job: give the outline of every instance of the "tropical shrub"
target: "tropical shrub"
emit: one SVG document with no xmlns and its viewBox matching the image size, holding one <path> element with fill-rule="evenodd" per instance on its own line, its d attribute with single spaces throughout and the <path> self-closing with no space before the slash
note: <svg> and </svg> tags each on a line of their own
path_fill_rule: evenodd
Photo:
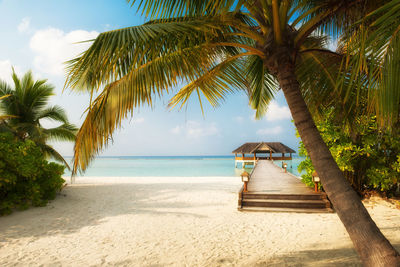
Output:
<svg viewBox="0 0 400 267">
<path fill-rule="evenodd" d="M 326 111 L 322 119 L 316 120 L 317 127 L 320 132 L 323 139 L 330 149 L 332 155 L 342 171 L 355 190 L 361 194 L 365 190 L 376 190 L 390 194 L 395 193 L 400 182 L 400 136 L 393 131 L 378 128 L 377 122 L 375 116 L 358 116 L 353 123 L 351 129 L 346 129 L 343 124 L 336 122 L 332 111 Z M 309 186 L 313 186 L 312 179 L 312 175 L 314 168 L 310 159 L 302 143 L 300 145 L 299 154 L 307 158 L 299 164 L 298 171 L 306 171 L 302 178 L 303 182 Z"/>
<path fill-rule="evenodd" d="M 31 206 L 42 206 L 46 205 L 48 201 L 55 198 L 58 191 L 60 191 L 65 181 L 61 176 L 64 171 L 65 166 L 51 162 L 46 161 L 43 153 L 39 147 L 30 139 L 23 141 L 18 139 L 10 133 L 0 133 L 0 215 L 9 214 L 14 209 L 25 209 Z"/>
<path fill-rule="evenodd" d="M 75 137 L 77 129 L 74 125 L 69 122 L 65 110 L 59 106 L 49 106 L 49 98 L 54 95 L 54 86 L 48 83 L 47 80 L 34 80 L 32 72 L 28 72 L 20 79 L 13 70 L 12 78 L 14 83 L 13 87 L 4 81 L 0 80 L 0 132 L 11 132 L 21 140 L 30 139 L 40 148 L 46 158 L 52 158 L 57 161 L 61 162 L 69 169 L 67 161 L 49 144 L 49 141 L 75 141 Z M 59 124 L 57 127 L 49 128 L 42 127 L 45 120 L 54 122 Z"/>
</svg>

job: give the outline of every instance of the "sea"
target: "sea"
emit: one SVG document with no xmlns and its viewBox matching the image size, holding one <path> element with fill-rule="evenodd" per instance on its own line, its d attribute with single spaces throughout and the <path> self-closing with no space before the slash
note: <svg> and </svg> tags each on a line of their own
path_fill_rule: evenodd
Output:
<svg viewBox="0 0 400 267">
<path fill-rule="evenodd" d="M 224 177 L 239 176 L 244 170 L 240 167 L 235 169 L 234 156 L 114 156 L 112 157 L 97 157 L 83 174 L 78 174 L 78 176 L 93 177 L 196 177 L 219 176 Z M 305 158 L 294 156 L 292 160 L 286 160 L 288 167 L 288 171 L 297 176 L 301 175 L 297 169 L 298 165 Z M 282 166 L 282 161 L 274 161 L 275 164 L 280 167 Z M 64 176 L 69 176 L 72 174 L 66 169 Z M 72 160 L 72 158 L 66 158 L 66 160 Z M 246 168 L 249 173 L 251 169 Z"/>
</svg>

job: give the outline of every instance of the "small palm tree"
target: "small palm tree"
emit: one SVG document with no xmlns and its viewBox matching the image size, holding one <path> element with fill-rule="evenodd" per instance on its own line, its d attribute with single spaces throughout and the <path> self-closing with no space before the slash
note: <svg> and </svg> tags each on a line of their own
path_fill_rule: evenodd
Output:
<svg viewBox="0 0 400 267">
<path fill-rule="evenodd" d="M 315 99 L 316 103 L 321 102 L 316 97 L 324 90 L 336 93 L 336 72 L 333 68 L 340 65 L 344 56 L 324 47 L 325 32 L 336 36 L 382 2 L 362 0 L 199 0 L 151 0 L 137 1 L 144 14 L 152 19 L 143 25 L 102 33 L 94 41 L 90 48 L 78 58 L 70 61 L 67 85 L 76 90 L 87 90 L 93 95 L 99 94 L 89 106 L 86 118 L 77 136 L 74 157 L 74 174 L 77 169 L 84 170 L 90 161 L 109 141 L 115 129 L 121 126 L 121 121 L 133 113 L 133 109 L 143 104 L 152 105 L 154 98 L 168 91 L 182 81 L 188 83 L 171 99 L 170 107 L 186 105 L 190 96 L 195 95 L 201 103 L 202 95 L 214 106 L 234 91 L 244 90 L 248 93 L 251 106 L 256 110 L 257 117 L 261 117 L 278 89 L 282 89 L 297 129 L 319 175 L 326 191 L 364 264 L 373 266 L 400 265 L 400 256 L 376 225 L 337 165 L 317 129 L 304 99 Z M 329 96 L 335 102 L 335 94 Z"/>
<path fill-rule="evenodd" d="M 47 80 L 42 80 L 34 81 L 32 74 L 29 70 L 25 75 L 20 79 L 13 70 L 12 76 L 14 84 L 14 89 L 4 81 L 0 81 L 0 110 L 1 114 L 0 119 L 0 131 L 6 131 L 14 133 L 21 140 L 29 139 L 35 142 L 42 150 L 45 155 L 63 163 L 69 168 L 68 164 L 62 156 L 51 146 L 47 142 L 52 140 L 69 141 L 75 141 L 77 127 L 69 123 L 65 112 L 60 106 L 48 106 L 48 100 L 53 94 L 54 86 L 47 83 Z M 43 120 L 50 120 L 61 123 L 58 127 L 52 128 L 45 128 L 41 125 Z"/>
</svg>

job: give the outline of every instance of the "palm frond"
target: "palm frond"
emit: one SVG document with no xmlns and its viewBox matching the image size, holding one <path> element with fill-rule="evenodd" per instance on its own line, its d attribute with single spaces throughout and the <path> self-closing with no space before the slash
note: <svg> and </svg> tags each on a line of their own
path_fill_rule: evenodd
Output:
<svg viewBox="0 0 400 267">
<path fill-rule="evenodd" d="M 111 97 L 102 92 L 94 101 L 91 107 L 87 111 L 86 117 L 77 134 L 74 149 L 73 166 L 72 175 L 74 176 L 78 171 L 83 172 L 88 166 L 90 162 L 108 143 L 111 140 L 114 130 L 120 126 L 121 120 L 127 116 L 128 110 L 124 113 L 115 113 L 119 108 L 117 105 L 118 101 L 124 102 L 123 98 L 126 94 L 118 94 L 118 92 L 114 98 L 115 90 L 113 90 L 111 96 Z M 118 100 L 116 99 L 122 97 Z"/>
<path fill-rule="evenodd" d="M 383 67 L 384 72 L 382 76 L 382 80 L 381 87 L 377 95 L 378 99 L 377 112 L 379 116 L 380 120 L 382 124 L 391 125 L 399 121 L 400 111 L 400 41 L 400 34 L 396 33 L 391 39 L 386 51 L 383 61 Z"/>
<path fill-rule="evenodd" d="M 335 39 L 339 38 L 343 31 L 351 27 L 356 22 L 363 18 L 367 14 L 378 7 L 383 2 L 379 1 L 369 1 L 347 0 L 349 1 L 335 0 L 324 1 L 316 0 L 299 0 L 298 4 L 302 9 L 298 12 L 302 14 L 300 19 L 295 20 L 296 25 L 291 25 L 298 27 L 299 31 L 295 39 L 295 43 L 300 47 L 304 39 L 314 32 L 320 34 L 327 34 Z"/>
<path fill-rule="evenodd" d="M 341 41 L 341 49 L 347 52 L 348 56 L 346 63 L 343 67 L 351 74 L 348 78 L 349 82 L 346 88 L 348 96 L 354 88 L 358 88 L 356 97 L 359 98 L 360 88 L 367 88 L 368 92 L 368 109 L 378 115 L 378 121 L 382 125 L 390 126 L 395 124 L 399 119 L 399 108 L 400 96 L 398 88 L 400 83 L 398 70 L 400 67 L 400 55 L 398 51 L 400 34 L 400 1 L 395 0 L 391 1 L 386 1 L 387 3 L 369 14 L 352 28 L 350 33 L 344 36 Z M 344 77 L 342 80 L 347 81 Z"/>
<path fill-rule="evenodd" d="M 0 121 L 2 121 L 14 118 L 19 118 L 17 116 L 11 115 L 0 115 Z"/>
<path fill-rule="evenodd" d="M 7 95 L 2 95 L 0 98 L 0 100 L 4 99 L 11 96 L 11 94 L 5 94 Z"/>
<path fill-rule="evenodd" d="M 54 128 L 43 129 L 43 133 L 42 134 L 46 135 L 46 139 L 50 141 L 50 140 L 65 141 L 75 141 L 76 135 L 78 128 L 72 124 L 66 123 Z"/>
<path fill-rule="evenodd" d="M 106 146 L 115 129 L 119 127 L 123 119 L 130 115 L 133 115 L 133 108 L 145 103 L 151 104 L 154 94 L 161 94 L 162 90 L 166 90 L 173 85 L 177 84 L 179 76 L 189 79 L 201 79 L 202 76 L 209 77 L 209 82 L 204 79 L 196 84 L 192 84 L 191 89 L 200 87 L 212 103 L 216 104 L 217 99 L 221 98 L 226 90 L 232 90 L 226 87 L 228 81 L 238 85 L 245 83 L 238 80 L 233 80 L 233 72 L 238 71 L 233 67 L 222 66 L 217 67 L 220 71 L 209 71 L 206 67 L 208 64 L 212 70 L 213 61 L 218 61 L 219 57 L 210 50 L 202 47 L 194 47 L 161 57 L 132 71 L 121 79 L 106 86 L 104 90 L 95 100 L 87 112 L 86 118 L 78 133 L 75 145 L 74 164 L 74 172 L 77 168 L 84 170 L 93 156 L 105 146 Z M 219 94 L 209 90 L 211 84 L 215 85 L 219 82 L 222 90 Z M 175 100 L 178 101 L 180 95 L 184 92 L 188 93 L 188 87 L 179 92 Z M 243 55 L 240 54 L 234 58 L 238 58 Z M 213 81 L 214 75 L 218 78 Z M 220 83 L 224 81 L 225 87 Z M 222 75 L 222 69 L 226 70 Z"/>
<path fill-rule="evenodd" d="M 46 157 L 53 158 L 53 159 L 62 163 L 70 170 L 70 167 L 67 161 L 63 158 L 61 154 L 60 154 L 52 147 L 46 144 L 40 143 L 38 145 L 41 149 Z"/>
<path fill-rule="evenodd" d="M 257 56 L 249 56 L 248 58 L 247 65 L 244 71 L 247 79 L 249 83 L 248 89 L 249 101 L 250 105 L 256 112 L 255 117 L 259 119 L 266 113 L 268 105 L 274 97 L 274 95 L 279 89 L 278 85 L 274 77 L 268 73 L 268 71 L 265 67 L 262 60 Z"/>
<path fill-rule="evenodd" d="M 300 52 L 296 69 L 296 75 L 300 83 L 303 95 L 308 107 L 313 115 L 316 117 L 322 116 L 324 112 L 328 107 L 335 106 L 342 119 L 346 119 L 343 113 L 343 98 L 337 89 L 336 80 L 339 75 L 339 71 L 343 56 L 324 49 L 308 49 L 306 48 Z M 318 87 L 318 91 L 314 89 Z"/>
<path fill-rule="evenodd" d="M 243 90 L 249 87 L 246 80 L 241 73 L 241 69 L 244 67 L 241 58 L 255 54 L 251 52 L 247 52 L 229 57 L 205 73 L 197 79 L 180 89 L 176 95 L 170 100 L 169 107 L 174 107 L 180 103 L 181 109 L 188 101 L 193 92 L 196 92 L 198 96 L 202 111 L 204 113 L 199 90 L 200 90 L 210 104 L 214 107 L 218 106 L 221 100 L 224 100 L 226 94 L 231 93 L 235 90 Z"/>
<path fill-rule="evenodd" d="M 42 110 L 38 113 L 37 118 L 38 120 L 43 119 L 48 119 L 64 123 L 68 123 L 68 120 L 67 115 L 65 111 L 62 107 L 58 106 L 51 106 L 53 107 L 49 107 Z"/>
<path fill-rule="evenodd" d="M 100 87 L 111 83 L 120 79 L 133 69 L 138 68 L 160 57 L 183 50 L 201 44 L 221 42 L 227 42 L 239 45 L 250 47 L 254 40 L 245 36 L 249 34 L 257 35 L 257 32 L 252 30 L 245 22 L 247 16 L 230 13 L 225 16 L 209 17 L 192 17 L 175 19 L 164 22 L 154 21 L 141 25 L 104 33 L 99 35 L 89 49 L 80 57 L 70 61 L 67 68 L 69 74 L 67 79 L 66 86 L 70 86 L 76 90 L 88 90 L 92 92 Z M 233 47 L 225 48 L 227 53 L 238 50 Z M 229 25 L 237 25 L 239 30 Z M 219 48 L 224 49 L 222 43 Z"/>
<path fill-rule="evenodd" d="M 165 1 L 159 0 L 151 1 L 147 1 L 127 0 L 133 5 L 138 2 L 138 10 L 142 10 L 142 14 L 151 19 L 161 19 L 179 17 L 185 16 L 202 15 L 210 14 L 211 15 L 222 14 L 220 13 L 228 12 L 234 9 L 239 9 L 236 5 L 241 3 L 241 1 L 228 0 L 195 0 L 189 1 L 183 0 Z"/>
</svg>

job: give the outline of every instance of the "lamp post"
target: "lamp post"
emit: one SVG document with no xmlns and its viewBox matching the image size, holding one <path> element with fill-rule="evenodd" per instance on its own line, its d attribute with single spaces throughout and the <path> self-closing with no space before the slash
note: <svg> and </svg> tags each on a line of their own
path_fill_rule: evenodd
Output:
<svg viewBox="0 0 400 267">
<path fill-rule="evenodd" d="M 287 171 L 287 163 L 283 163 L 283 167 L 285 171 L 286 174 Z"/>
<path fill-rule="evenodd" d="M 243 181 L 244 185 L 243 192 L 248 192 L 247 189 L 247 185 L 249 181 L 249 172 L 248 174 L 245 170 L 241 175 L 242 183 Z"/>
<path fill-rule="evenodd" d="M 315 192 L 316 192 L 320 191 L 318 189 L 318 183 L 320 183 L 320 179 L 316 171 L 314 171 L 312 175 L 312 181 L 314 182 L 315 188 Z"/>
</svg>

